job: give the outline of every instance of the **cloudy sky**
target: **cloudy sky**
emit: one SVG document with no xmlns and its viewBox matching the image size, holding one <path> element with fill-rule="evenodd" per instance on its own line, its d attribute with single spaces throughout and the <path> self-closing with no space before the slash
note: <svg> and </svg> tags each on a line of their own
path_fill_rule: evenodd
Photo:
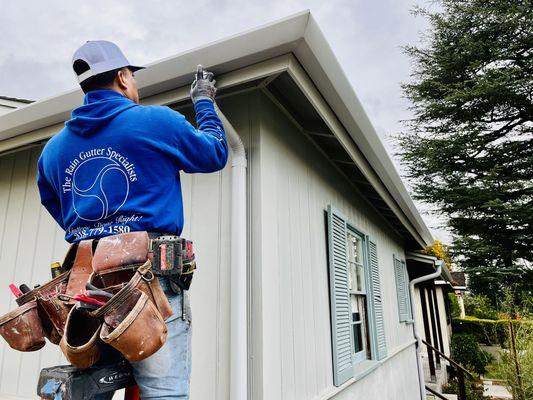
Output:
<svg viewBox="0 0 533 400">
<path fill-rule="evenodd" d="M 70 67 L 70 59 L 75 49 L 89 39 L 104 39 L 114 41 L 120 46 L 132 63 L 147 63 L 275 20 L 306 9 L 311 11 L 349 77 L 353 86 L 375 127 L 398 166 L 392 135 L 402 130 L 401 120 L 409 118 L 408 103 L 402 96 L 400 83 L 408 81 L 412 65 L 400 46 L 419 43 L 421 34 L 427 27 L 425 20 L 409 14 L 416 0 L 265 0 L 176 0 L 82 1 L 46 0 L 29 0 L 22 2 L 0 0 L 0 29 L 2 40 L 0 48 L 0 95 L 38 100 L 72 88 L 77 85 Z M 436 217 L 425 214 L 425 219 L 437 238 L 448 241 L 449 236 Z M 429 207 L 419 205 L 424 211 Z"/>
</svg>

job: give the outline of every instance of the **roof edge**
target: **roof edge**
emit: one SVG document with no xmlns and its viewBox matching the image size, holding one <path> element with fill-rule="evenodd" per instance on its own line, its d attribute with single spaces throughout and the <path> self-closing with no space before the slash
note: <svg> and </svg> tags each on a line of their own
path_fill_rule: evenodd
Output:
<svg viewBox="0 0 533 400">
<path fill-rule="evenodd" d="M 390 157 L 380 157 L 379 154 L 388 154 L 380 138 L 368 117 L 347 76 L 313 16 L 309 14 L 309 19 L 304 36 L 304 42 L 299 45 L 295 52 L 295 56 L 300 61 L 315 84 L 327 101 L 332 107 L 343 125 L 353 129 L 346 129 L 374 169 L 384 185 L 398 204 L 422 239 L 421 248 L 430 245 L 434 242 L 433 236 L 420 215 Z M 313 69 L 308 61 L 312 58 L 316 58 L 316 63 L 320 66 Z"/>
<path fill-rule="evenodd" d="M 406 260 L 411 260 L 420 262 L 432 265 L 432 267 L 436 269 L 440 266 L 442 268 L 441 277 L 445 279 L 447 282 L 452 283 L 452 277 L 450 272 L 445 262 L 442 260 L 436 257 L 418 253 L 409 251 L 405 252 Z"/>
</svg>

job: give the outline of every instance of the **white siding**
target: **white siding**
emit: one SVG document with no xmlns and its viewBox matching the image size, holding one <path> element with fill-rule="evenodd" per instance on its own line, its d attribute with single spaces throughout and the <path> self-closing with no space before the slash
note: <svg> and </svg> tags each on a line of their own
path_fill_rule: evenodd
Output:
<svg viewBox="0 0 533 400">
<path fill-rule="evenodd" d="M 436 295 L 438 304 L 439 312 L 440 325 L 441 325 L 442 338 L 444 347 L 444 353 L 449 356 L 451 354 L 450 347 L 450 327 L 447 321 L 446 311 L 445 296 L 447 296 L 447 292 L 443 290 L 444 286 L 438 285 L 436 288 Z"/>
<path fill-rule="evenodd" d="M 55 222 L 39 204 L 37 188 L 35 182 L 36 161 L 40 152 L 38 148 L 0 157 L 0 263 L 2 270 L 0 277 L 0 311 L 2 315 L 17 306 L 7 287 L 10 282 L 32 284 L 41 283 L 50 277 L 49 265 L 51 261 L 61 259 L 67 246 L 62 240 L 63 232 L 55 226 Z M 31 353 L 22 353 L 11 350 L 2 339 L 0 346 L 0 396 L 10 395 L 31 398 L 35 397 L 36 381 L 40 368 L 62 362 L 60 352 L 51 345 L 47 345 L 42 351 Z"/>
<path fill-rule="evenodd" d="M 393 254 L 404 255 L 401 242 L 388 223 L 375 212 L 322 155 L 266 97 L 260 97 L 261 121 L 260 136 L 253 147 L 255 175 L 252 184 L 253 207 L 261 207 L 253 215 L 252 236 L 260 236 L 259 240 L 253 240 L 253 302 L 262 304 L 262 319 L 253 326 L 254 351 L 262 351 L 262 357 L 254 357 L 254 399 L 318 399 L 333 388 L 326 244 L 325 209 L 331 203 L 357 228 L 370 235 L 377 245 L 383 296 L 386 336 L 389 354 L 413 340 L 412 326 L 398 323 L 398 309 L 393 266 Z M 410 362 L 400 367 L 385 359 L 379 373 L 389 376 L 390 393 L 404 393 L 407 387 L 417 387 L 416 366 L 413 346 L 408 346 L 404 352 L 409 354 Z M 375 391 L 363 379 L 350 386 L 346 393 L 358 393 L 363 399 Z M 398 395 L 382 399 L 415 398 Z M 402 373 L 393 373 L 400 368 Z"/>
</svg>

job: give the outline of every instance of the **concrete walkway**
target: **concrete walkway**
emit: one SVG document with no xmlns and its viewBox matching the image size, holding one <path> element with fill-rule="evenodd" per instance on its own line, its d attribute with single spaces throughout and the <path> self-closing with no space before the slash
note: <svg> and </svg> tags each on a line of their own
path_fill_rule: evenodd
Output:
<svg viewBox="0 0 533 400">
<path fill-rule="evenodd" d="M 483 384 L 485 391 L 483 395 L 488 396 L 492 399 L 511 399 L 513 398 L 510 392 L 503 386 L 494 383 L 490 380 L 483 380 Z"/>
</svg>

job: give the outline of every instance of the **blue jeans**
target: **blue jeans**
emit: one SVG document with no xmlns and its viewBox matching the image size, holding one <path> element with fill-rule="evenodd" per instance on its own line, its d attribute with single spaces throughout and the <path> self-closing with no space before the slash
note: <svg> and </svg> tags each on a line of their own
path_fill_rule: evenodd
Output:
<svg viewBox="0 0 533 400">
<path fill-rule="evenodd" d="M 141 399 L 174 399 L 189 400 L 189 387 L 191 368 L 191 338 L 192 334 L 190 305 L 187 292 L 185 294 L 184 303 L 185 321 L 182 317 L 182 294 L 174 294 L 165 278 L 160 278 L 161 285 L 168 298 L 174 313 L 166 322 L 168 330 L 167 342 L 156 353 L 144 360 L 132 364 L 134 371 L 134 377 L 139 387 Z M 94 400 L 107 400 L 112 398 L 112 394 L 95 396 Z"/>
</svg>

